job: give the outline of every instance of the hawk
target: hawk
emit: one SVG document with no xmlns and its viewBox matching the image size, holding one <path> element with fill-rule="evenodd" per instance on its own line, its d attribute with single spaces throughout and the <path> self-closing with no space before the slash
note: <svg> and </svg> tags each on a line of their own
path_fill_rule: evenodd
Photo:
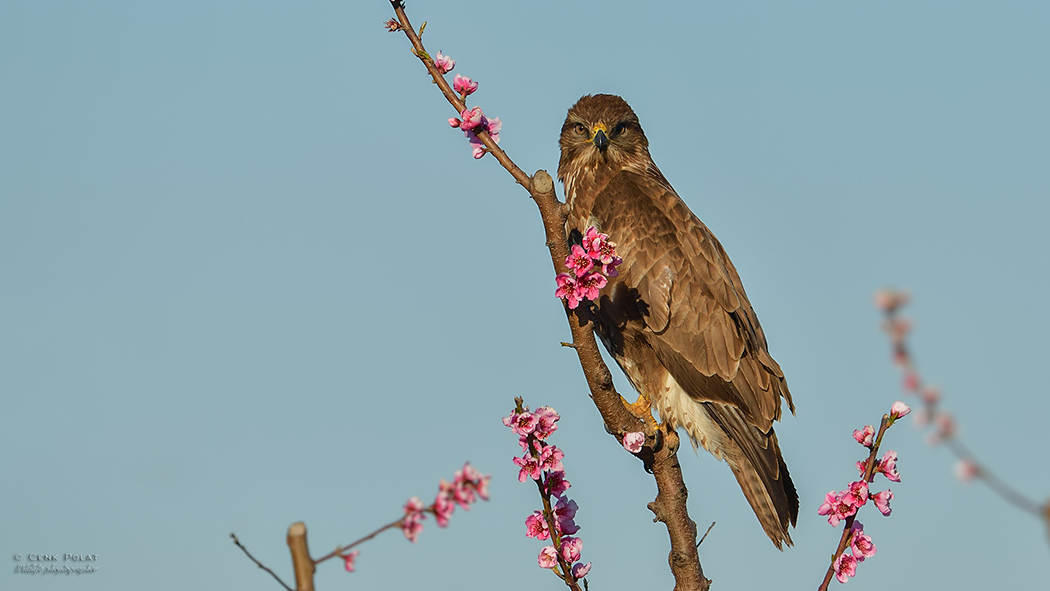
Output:
<svg viewBox="0 0 1050 591">
<path fill-rule="evenodd" d="M 794 406 L 781 369 L 768 352 L 766 339 L 734 266 L 714 234 L 690 211 L 653 162 L 638 117 L 620 96 L 600 94 L 583 96 L 569 111 L 560 134 L 559 180 L 564 184 L 568 213 L 566 228 L 571 243 L 579 244 L 584 231 L 592 226 L 609 236 L 623 262 L 593 307 L 596 333 L 637 391 L 673 429 L 684 428 L 695 447 L 699 445 L 728 464 L 767 535 L 779 549 L 792 543 L 787 524 L 796 525 L 799 500 L 780 450 L 772 424 L 781 417 L 781 397 L 794 414 Z"/>
</svg>

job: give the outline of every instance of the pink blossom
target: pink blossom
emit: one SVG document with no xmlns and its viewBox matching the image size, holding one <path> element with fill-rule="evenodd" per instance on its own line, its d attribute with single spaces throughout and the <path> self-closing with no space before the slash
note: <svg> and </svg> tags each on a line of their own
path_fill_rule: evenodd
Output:
<svg viewBox="0 0 1050 591">
<path fill-rule="evenodd" d="M 893 341 L 898 343 L 902 342 L 907 335 L 912 329 L 912 323 L 908 319 L 896 317 L 888 321 L 884 326 Z"/>
<path fill-rule="evenodd" d="M 581 539 L 570 536 L 566 536 L 562 538 L 560 552 L 561 555 L 567 563 L 572 563 L 579 560 L 583 543 Z"/>
<path fill-rule="evenodd" d="M 578 509 L 578 505 L 575 501 L 559 495 L 554 511 L 557 527 L 562 533 L 569 534 L 575 534 L 580 528 L 574 523 L 574 518 Z"/>
<path fill-rule="evenodd" d="M 483 475 L 467 462 L 461 471 L 456 473 L 456 481 L 459 485 L 464 487 L 468 486 L 476 492 L 477 496 L 486 501 L 489 500 L 488 484 L 491 479 L 491 475 Z"/>
<path fill-rule="evenodd" d="M 529 478 L 536 480 L 540 480 L 540 468 L 537 459 L 531 456 L 531 454 L 524 457 L 514 457 L 513 462 L 520 467 L 519 476 L 519 482 L 523 482 Z"/>
<path fill-rule="evenodd" d="M 948 413 L 940 412 L 936 414 L 934 421 L 937 429 L 935 433 L 931 434 L 928 438 L 928 443 L 932 445 L 938 444 L 942 441 L 952 438 L 955 434 L 956 430 L 956 425 L 952 416 Z"/>
<path fill-rule="evenodd" d="M 440 50 L 439 50 L 435 59 L 434 60 L 435 65 L 441 74 L 446 74 L 454 68 L 456 62 L 449 56 L 443 55 Z"/>
<path fill-rule="evenodd" d="M 608 241 L 608 235 L 598 232 L 596 228 L 592 226 L 587 231 L 582 241 L 583 247 L 593 259 L 605 265 L 613 264 L 616 258 L 615 243 Z"/>
<path fill-rule="evenodd" d="M 435 516 L 435 521 L 439 527 L 447 527 L 451 516 L 454 512 L 456 505 L 442 493 L 440 491 L 433 505 Z"/>
<path fill-rule="evenodd" d="M 458 118 L 450 118 L 449 117 L 448 122 L 451 127 L 456 128 L 460 127 L 461 123 L 460 119 Z"/>
<path fill-rule="evenodd" d="M 395 19 L 392 18 L 384 23 L 385 28 L 390 32 L 396 32 L 402 29 L 401 23 Z"/>
<path fill-rule="evenodd" d="M 929 423 L 931 418 L 931 414 L 929 410 L 924 407 L 917 412 L 915 417 L 913 417 L 913 426 L 918 429 L 922 429 Z"/>
<path fill-rule="evenodd" d="M 534 414 L 538 417 L 538 422 L 535 428 L 534 434 L 536 438 L 542 440 L 554 433 L 557 429 L 556 421 L 560 420 L 560 415 L 553 409 L 547 406 L 537 408 Z"/>
<path fill-rule="evenodd" d="M 401 525 L 405 537 L 410 541 L 415 543 L 419 534 L 423 529 L 422 521 L 425 517 L 423 504 L 418 497 L 413 497 L 408 500 L 404 506 L 405 515 L 402 520 Z"/>
<path fill-rule="evenodd" d="M 903 384 L 903 388 L 908 391 L 913 391 L 917 390 L 919 385 L 919 381 L 918 377 L 916 373 L 912 371 L 908 371 L 905 375 Z"/>
<path fill-rule="evenodd" d="M 534 537 L 540 540 L 544 540 L 549 539 L 550 534 L 548 525 L 541 511 L 534 511 L 533 514 L 526 518 L 526 537 Z"/>
<path fill-rule="evenodd" d="M 563 471 L 553 471 L 548 473 L 545 484 L 545 488 L 548 494 L 553 495 L 561 495 L 571 486 L 569 481 L 565 480 Z"/>
<path fill-rule="evenodd" d="M 623 447 L 628 451 L 633 454 L 640 452 L 645 441 L 645 435 L 641 432 L 632 432 L 624 435 L 622 442 Z"/>
<path fill-rule="evenodd" d="M 883 457 L 879 462 L 876 471 L 885 475 L 886 478 L 894 482 L 900 482 L 900 475 L 896 468 L 897 454 L 895 451 L 891 450 L 885 453 Z"/>
<path fill-rule="evenodd" d="M 580 245 L 573 245 L 570 254 L 565 260 L 565 264 L 577 277 L 581 277 L 591 270 L 594 266 L 594 262 L 587 252 Z"/>
<path fill-rule="evenodd" d="M 869 536 L 865 535 L 863 528 L 863 524 L 858 521 L 854 521 L 851 531 L 850 543 L 853 555 L 858 562 L 862 562 L 876 553 L 876 548 Z"/>
<path fill-rule="evenodd" d="M 874 494 L 871 497 L 878 510 L 885 516 L 889 516 L 891 512 L 889 504 L 894 495 L 888 488 L 888 490 Z"/>
<path fill-rule="evenodd" d="M 955 473 L 958 479 L 963 482 L 968 482 L 975 478 L 979 473 L 979 467 L 976 463 L 969 459 L 962 459 L 957 462 L 955 466 Z"/>
<path fill-rule="evenodd" d="M 360 550 L 355 550 L 347 554 L 342 556 L 345 562 L 345 570 L 348 572 L 354 572 L 355 568 L 355 563 L 356 559 L 360 553 Z"/>
<path fill-rule="evenodd" d="M 576 579 L 580 579 L 584 577 L 588 574 L 591 569 L 591 563 L 589 562 L 585 564 L 577 563 L 572 566 L 571 572 L 572 576 Z"/>
<path fill-rule="evenodd" d="M 908 303 L 910 296 L 908 293 L 895 291 L 890 289 L 884 289 L 876 292 L 874 298 L 875 307 L 884 312 L 891 312 Z"/>
<path fill-rule="evenodd" d="M 484 114 L 481 108 L 476 106 L 471 109 L 465 109 L 460 113 L 461 121 L 460 127 L 465 130 L 471 130 L 483 124 L 484 118 Z"/>
<path fill-rule="evenodd" d="M 569 308 L 576 309 L 583 298 L 579 293 L 577 287 L 577 280 L 567 273 L 561 273 L 556 276 L 556 281 L 558 286 L 555 293 L 556 297 L 566 300 Z"/>
<path fill-rule="evenodd" d="M 850 577 L 855 576 L 857 560 L 850 554 L 842 553 L 835 562 L 834 565 L 836 576 L 840 583 L 846 583 Z"/>
<path fill-rule="evenodd" d="M 602 265 L 602 272 L 609 277 L 618 277 L 618 272 L 616 267 L 622 263 L 622 258 L 614 256 L 612 261 L 610 263 Z"/>
<path fill-rule="evenodd" d="M 604 287 L 608 282 L 607 278 L 602 274 L 595 272 L 591 272 L 579 277 L 577 283 L 577 291 L 582 298 L 594 301 L 598 299 L 599 295 L 599 290 Z"/>
<path fill-rule="evenodd" d="M 864 478 L 867 467 L 867 460 L 856 461 L 856 466 L 862 478 Z M 877 468 L 878 462 L 876 459 L 875 464 Z"/>
<path fill-rule="evenodd" d="M 564 469 L 561 461 L 564 457 L 564 453 L 555 446 L 551 445 L 543 448 L 539 459 L 540 469 L 550 471 L 563 471 Z"/>
<path fill-rule="evenodd" d="M 848 488 L 839 498 L 841 502 L 851 505 L 858 509 L 868 502 L 869 492 L 867 483 L 863 481 L 857 481 L 851 483 Z"/>
<path fill-rule="evenodd" d="M 520 435 L 527 435 L 533 432 L 539 420 L 537 416 L 532 413 L 526 411 L 519 414 L 514 414 L 514 422 L 512 426 L 513 431 Z"/>
<path fill-rule="evenodd" d="M 856 441 L 862 445 L 869 448 L 873 446 L 875 431 L 872 425 L 867 425 L 861 430 L 854 430 L 853 436 Z"/>
<path fill-rule="evenodd" d="M 541 568 L 554 569 L 558 562 L 558 552 L 552 544 L 543 548 L 538 557 L 538 563 Z"/>
<path fill-rule="evenodd" d="M 477 134 L 481 131 L 486 131 L 493 142 L 498 144 L 500 140 L 499 132 L 501 128 L 502 124 L 498 117 L 488 118 L 483 117 L 481 123 L 472 128 L 464 131 L 470 145 L 475 159 L 481 158 L 488 150 L 480 138 Z M 465 124 L 460 125 L 465 128 Z"/>
<path fill-rule="evenodd" d="M 468 463 L 465 463 L 463 468 L 455 473 L 453 484 L 447 486 L 442 481 L 442 491 L 446 498 L 457 503 L 463 509 L 468 510 L 478 497 L 488 500 L 488 483 L 491 477 L 482 475 Z"/>
<path fill-rule="evenodd" d="M 502 127 L 502 121 L 497 117 L 491 117 L 486 119 L 486 130 L 493 142 L 498 144 L 500 140 L 499 134 Z"/>
<path fill-rule="evenodd" d="M 939 388 L 932 386 L 927 386 L 921 391 L 922 401 L 928 405 L 934 405 L 939 401 L 941 396 Z"/>
<path fill-rule="evenodd" d="M 479 84 L 468 77 L 462 76 L 457 74 L 454 78 L 453 85 L 453 90 L 464 98 L 467 96 L 475 92 Z"/>
<path fill-rule="evenodd" d="M 897 401 L 891 406 L 890 415 L 893 420 L 901 418 L 911 413 L 911 409 L 908 405 L 901 401 Z"/>
<path fill-rule="evenodd" d="M 829 524 L 833 526 L 837 526 L 838 522 L 856 513 L 858 507 L 851 503 L 847 503 L 842 500 L 843 495 L 834 491 L 830 491 L 826 496 L 825 502 L 818 508 L 818 515 L 827 515 Z"/>
</svg>

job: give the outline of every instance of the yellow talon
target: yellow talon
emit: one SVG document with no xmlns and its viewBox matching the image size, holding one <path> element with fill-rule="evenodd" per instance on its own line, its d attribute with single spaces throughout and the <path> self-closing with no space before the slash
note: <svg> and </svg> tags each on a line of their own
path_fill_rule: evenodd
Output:
<svg viewBox="0 0 1050 591">
<path fill-rule="evenodd" d="M 630 403 L 625 399 L 621 399 L 624 405 L 632 415 L 644 421 L 647 428 L 654 431 L 659 428 L 652 414 L 651 403 L 646 397 L 639 395 L 637 399 L 634 403 Z"/>
</svg>

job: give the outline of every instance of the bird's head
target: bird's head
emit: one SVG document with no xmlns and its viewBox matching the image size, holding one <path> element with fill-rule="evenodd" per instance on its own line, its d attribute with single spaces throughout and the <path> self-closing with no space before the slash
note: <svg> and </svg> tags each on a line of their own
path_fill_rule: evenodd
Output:
<svg viewBox="0 0 1050 591">
<path fill-rule="evenodd" d="M 558 172 L 559 179 L 563 182 L 573 173 L 584 171 L 594 173 L 598 168 L 613 173 L 618 172 L 631 162 L 648 161 L 648 142 L 641 128 L 637 116 L 625 100 L 615 95 L 599 94 L 584 96 L 569 110 L 561 131 L 560 141 L 561 155 Z"/>
</svg>

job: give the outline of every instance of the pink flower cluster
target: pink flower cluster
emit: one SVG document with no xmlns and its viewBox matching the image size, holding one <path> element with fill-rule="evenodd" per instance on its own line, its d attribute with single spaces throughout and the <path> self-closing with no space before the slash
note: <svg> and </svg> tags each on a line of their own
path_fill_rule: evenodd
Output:
<svg viewBox="0 0 1050 591">
<path fill-rule="evenodd" d="M 849 578 L 855 576 L 857 564 L 872 556 L 876 553 L 876 548 L 870 537 L 865 534 L 862 523 L 855 521 L 851 527 L 849 545 L 852 554 L 842 553 L 835 561 L 834 566 L 836 577 L 842 584 L 848 582 Z"/>
<path fill-rule="evenodd" d="M 411 497 L 404 506 L 404 516 L 400 523 L 404 536 L 414 543 L 423 528 L 422 522 L 428 513 L 432 513 L 439 527 L 446 527 L 457 505 L 465 510 L 469 510 L 471 504 L 479 498 L 489 500 L 488 486 L 491 476 L 483 475 L 467 462 L 462 469 L 456 472 L 451 483 L 441 480 L 435 501 L 427 508 L 418 497 Z"/>
<path fill-rule="evenodd" d="M 617 266 L 622 263 L 622 259 L 616 255 L 615 243 L 608 240 L 608 235 L 599 232 L 592 226 L 587 231 L 583 238 L 581 245 L 573 245 L 570 254 L 564 262 L 571 272 L 556 275 L 557 288 L 554 295 L 566 301 L 570 309 L 576 309 L 583 300 L 598 300 L 599 291 L 609 283 L 607 277 L 618 277 Z"/>
<path fill-rule="evenodd" d="M 448 122 L 451 127 L 462 129 L 472 149 L 472 154 L 475 159 L 481 159 L 488 152 L 477 133 L 487 132 L 493 142 L 498 144 L 500 140 L 499 134 L 502 126 L 500 119 L 496 117 L 487 117 L 479 106 L 471 108 L 464 108 L 459 117 L 449 118 Z M 453 80 L 453 89 L 465 103 L 467 97 L 477 91 L 480 84 L 468 77 L 457 74 Z M 435 68 L 443 75 L 451 71 L 455 65 L 455 60 L 439 51 L 434 61 Z"/>
<path fill-rule="evenodd" d="M 536 560 L 540 567 L 554 570 L 557 575 L 567 582 L 573 582 L 586 576 L 590 570 L 592 564 L 580 562 L 583 541 L 574 535 L 581 529 L 574 521 L 578 508 L 577 503 L 564 494 L 571 485 L 565 477 L 563 462 L 564 452 L 545 441 L 557 430 L 557 421 L 561 418 L 554 409 L 545 406 L 530 412 L 519 399 L 516 409 L 507 417 L 503 418 L 503 423 L 517 434 L 519 445 L 524 452 L 522 456 L 513 458 L 514 464 L 519 467 L 519 481 L 524 482 L 529 479 L 538 482 L 545 509 L 535 511 L 525 519 L 526 536 L 554 542 L 542 549 Z"/>
<path fill-rule="evenodd" d="M 817 511 L 818 515 L 827 516 L 829 525 L 834 526 L 845 519 L 850 527 L 848 535 L 850 554 L 844 552 L 836 558 L 833 565 L 836 578 L 843 583 L 856 574 L 856 565 L 875 554 L 875 547 L 870 537 L 864 534 L 863 525 L 853 517 L 870 500 L 885 517 L 891 514 L 890 502 L 894 495 L 890 489 L 872 494 L 868 486 L 879 473 L 891 481 L 900 483 L 900 476 L 896 467 L 897 453 L 892 450 L 886 452 L 880 461 L 874 458 L 881 440 L 881 432 L 876 438 L 876 431 L 872 425 L 866 425 L 862 429 L 854 430 L 853 437 L 857 442 L 870 450 L 868 459 L 856 462 L 861 479 L 853 482 L 843 491 L 829 491 Z M 887 428 L 895 420 L 908 414 L 911 409 L 899 400 L 892 405 L 887 421 Z M 869 461 L 873 465 L 869 474 L 868 467 Z"/>
<path fill-rule="evenodd" d="M 477 133 L 483 131 L 487 132 L 491 139 L 498 144 L 500 140 L 499 134 L 502 124 L 499 118 L 485 116 L 481 108 L 477 106 L 470 109 L 466 109 L 460 113 L 461 118 L 450 118 L 448 122 L 452 128 L 462 128 L 471 146 L 474 158 L 478 159 L 484 156 L 487 151 Z"/>
</svg>

